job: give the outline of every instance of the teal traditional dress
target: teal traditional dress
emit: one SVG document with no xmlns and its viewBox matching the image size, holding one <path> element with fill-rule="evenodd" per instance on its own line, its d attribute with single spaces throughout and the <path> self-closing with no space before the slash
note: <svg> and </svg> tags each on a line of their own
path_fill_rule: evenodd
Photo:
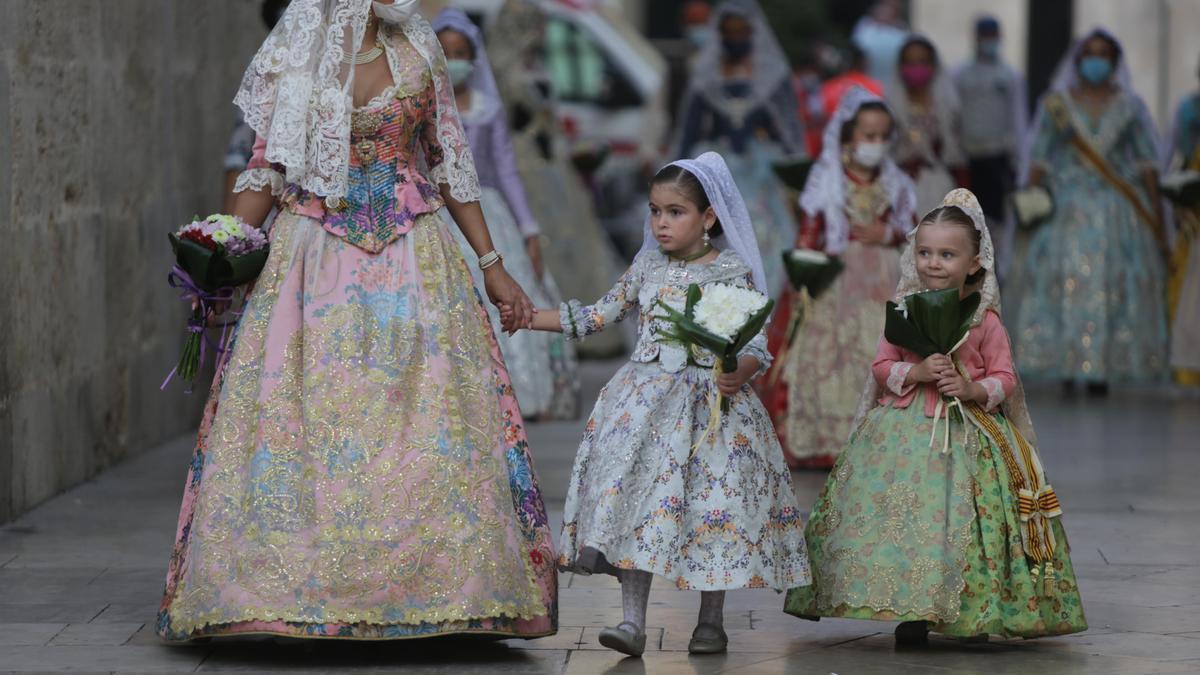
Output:
<svg viewBox="0 0 1200 675">
<path fill-rule="evenodd" d="M 979 383 L 989 395 L 983 404 L 966 403 L 949 414 L 934 384 L 904 384 L 909 371 L 922 361 L 918 355 L 881 339 L 872 368 L 872 406 L 851 436 L 814 507 L 806 532 L 813 579 L 812 586 L 790 590 L 784 611 L 804 618 L 831 617 L 899 621 L 927 621 L 933 631 L 966 638 L 984 634 L 1027 638 L 1068 634 L 1087 629 L 1057 498 L 1041 467 L 1005 330 L 995 309 L 981 309 L 964 343 L 953 354 L 959 370 L 968 380 Z M 980 290 L 984 308 L 998 308 L 999 296 L 992 267 L 994 252 L 985 228 L 980 252 L 988 271 Z M 978 229 L 985 227 L 976 200 L 967 190 L 954 190 L 946 200 L 972 215 Z M 899 296 L 918 290 L 911 247 L 904 255 Z"/>
<path fill-rule="evenodd" d="M 1051 218 L 1036 230 L 1018 264 L 1026 271 L 1015 275 L 1019 303 L 1015 325 L 1016 358 L 1027 378 L 1102 382 L 1158 379 L 1166 374 L 1168 342 L 1165 285 L 1166 267 L 1151 226 L 1140 216 L 1132 201 L 1084 157 L 1071 138 L 1075 136 L 1106 161 L 1110 174 L 1127 184 L 1147 211 L 1153 211 L 1141 181 L 1144 170 L 1156 168 L 1157 156 L 1155 132 L 1140 100 L 1131 92 L 1118 93 L 1098 115 L 1092 116 L 1065 91 L 1048 94 L 1034 131 L 1030 162 L 1044 170 L 1044 184 L 1053 195 L 1055 210 Z"/>
</svg>

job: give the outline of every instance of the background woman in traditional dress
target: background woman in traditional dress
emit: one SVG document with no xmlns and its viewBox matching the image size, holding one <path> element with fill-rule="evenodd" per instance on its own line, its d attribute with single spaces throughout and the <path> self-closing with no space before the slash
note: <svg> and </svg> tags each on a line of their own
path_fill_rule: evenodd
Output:
<svg viewBox="0 0 1200 675">
<path fill-rule="evenodd" d="M 805 152 L 804 131 L 798 116 L 789 63 L 759 6 L 752 0 L 732 0 L 718 5 L 709 21 L 712 34 L 693 61 L 679 123 L 681 127 L 672 157 L 694 156 L 705 150 L 715 150 L 725 158 L 744 198 L 753 221 L 766 272 L 766 292 L 773 296 L 781 292 L 784 281 L 781 256 L 795 238 L 796 223 L 784 197 L 783 189 L 772 169 L 772 163 L 786 155 Z"/>
<path fill-rule="evenodd" d="M 277 201 L 281 209 L 271 231 L 271 253 L 235 331 L 236 335 L 210 395 L 189 473 L 157 631 L 168 640 L 247 633 L 368 639 L 407 638 L 453 633 L 535 637 L 555 633 L 557 603 L 554 555 L 521 417 L 500 352 L 458 246 L 438 212 L 444 204 L 484 264 L 488 297 L 518 308 L 508 330 L 528 323 L 529 301 L 493 256 L 467 137 L 459 122 L 444 56 L 431 28 L 407 0 L 392 5 L 362 0 L 294 0 L 248 68 L 235 101 L 258 136 L 250 168 L 238 179 L 235 213 L 256 226 Z"/>
<path fill-rule="evenodd" d="M 769 331 L 772 353 L 778 356 L 767 378 L 760 383 L 789 465 L 807 468 L 831 468 L 849 435 L 861 389 L 862 371 L 871 363 L 883 327 L 884 303 L 891 298 L 899 278 L 899 248 L 915 221 L 916 197 L 912 181 L 885 155 L 895 136 L 894 119 L 883 100 L 857 86 L 847 92 L 825 128 L 821 157 L 810 173 L 799 202 L 803 212 L 798 246 L 840 257 L 845 268 L 833 285 L 809 305 L 792 344 L 785 347 L 792 316 L 795 291 L 785 291 Z"/>
<path fill-rule="evenodd" d="M 544 269 L 540 240 L 540 228 L 529 207 L 517 168 L 503 107 L 480 31 L 460 9 L 445 9 L 431 22 L 448 59 L 449 73 L 455 88 L 456 101 L 473 154 L 482 189 L 480 202 L 497 249 L 504 257 L 506 267 L 539 307 L 559 301 L 554 277 Z M 574 348 L 559 335 L 523 330 L 511 336 L 502 334 L 497 336 L 524 418 L 541 417 L 573 418 L 579 416 L 579 380 Z M 458 231 L 455 236 L 466 257 L 472 254 L 469 241 Z M 495 307 L 488 307 L 494 331 L 500 333 L 501 319 Z M 471 269 L 477 287 L 483 288 L 483 270 Z"/>
<path fill-rule="evenodd" d="M 615 246 L 597 218 L 591 195 L 570 162 L 557 115 L 555 98 L 549 79 L 541 67 L 541 44 L 545 20 L 540 10 L 527 0 L 507 0 L 488 32 L 487 49 L 496 76 L 500 97 L 506 108 L 518 171 L 522 182 L 530 188 L 527 195 L 531 209 L 543 232 L 543 256 L 545 267 L 553 276 L 565 297 L 598 297 L 608 290 L 624 269 L 624 264 Z M 575 349 L 584 357 L 612 356 L 623 352 L 626 340 L 621 331 L 606 331 L 577 344 Z"/>
<path fill-rule="evenodd" d="M 1054 198 L 1054 213 L 1033 235 L 1013 277 L 1019 296 L 1015 335 L 1017 361 L 1028 378 L 1058 379 L 1067 384 L 1081 380 L 1099 394 L 1113 380 L 1152 380 L 1160 377 L 1166 368 L 1167 341 L 1161 213 L 1157 179 L 1158 143 L 1153 123 L 1142 100 L 1133 92 L 1118 40 L 1109 32 L 1097 28 L 1078 41 L 1061 63 L 1049 93 L 1042 98 L 1027 144 L 1026 184 L 1046 186 Z"/>
<path fill-rule="evenodd" d="M 915 183 L 917 194 L 917 213 L 923 213 L 935 207 L 949 190 L 967 183 L 967 159 L 961 147 L 960 102 L 952 79 L 944 72 L 936 48 L 927 37 L 912 34 L 900 48 L 896 79 L 887 85 L 887 101 L 897 119 L 898 137 L 893 156 L 898 165 L 906 171 Z"/>
</svg>

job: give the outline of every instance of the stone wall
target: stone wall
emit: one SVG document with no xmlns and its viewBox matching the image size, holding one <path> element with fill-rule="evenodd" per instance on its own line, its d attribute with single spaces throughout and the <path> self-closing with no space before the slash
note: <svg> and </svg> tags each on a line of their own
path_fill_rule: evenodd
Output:
<svg viewBox="0 0 1200 675">
<path fill-rule="evenodd" d="M 186 312 L 164 281 L 171 262 L 166 233 L 192 215 L 220 209 L 223 151 L 232 120 L 231 99 L 246 63 L 265 34 L 255 0 L 0 0 L 0 523 L 64 489 L 85 480 L 113 462 L 194 428 L 205 396 L 204 385 L 188 397 L 177 383 L 162 393 L 158 386 L 178 355 Z M 186 467 L 173 476 L 182 485 Z"/>
</svg>

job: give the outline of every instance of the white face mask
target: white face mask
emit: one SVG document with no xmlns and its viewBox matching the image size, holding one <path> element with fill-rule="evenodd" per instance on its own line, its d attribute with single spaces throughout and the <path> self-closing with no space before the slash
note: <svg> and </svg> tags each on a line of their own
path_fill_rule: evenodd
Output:
<svg viewBox="0 0 1200 675">
<path fill-rule="evenodd" d="M 869 168 L 875 168 L 879 166 L 887 153 L 887 143 L 881 142 L 861 142 L 855 145 L 853 152 L 853 160 L 860 165 Z"/>
<path fill-rule="evenodd" d="M 392 4 L 387 4 L 379 2 L 373 2 L 374 13 L 384 22 L 397 25 L 405 23 L 417 10 L 419 6 L 419 0 L 394 0 Z"/>
</svg>

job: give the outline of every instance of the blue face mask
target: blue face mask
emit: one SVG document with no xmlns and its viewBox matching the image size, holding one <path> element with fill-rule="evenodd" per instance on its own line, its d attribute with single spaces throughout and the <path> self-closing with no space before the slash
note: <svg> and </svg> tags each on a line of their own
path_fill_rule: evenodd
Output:
<svg viewBox="0 0 1200 675">
<path fill-rule="evenodd" d="M 687 38 L 692 45 L 694 49 L 701 49 L 708 41 L 712 31 L 705 25 L 695 25 L 687 28 L 685 32 Z"/>
<path fill-rule="evenodd" d="M 474 64 L 472 61 L 457 59 L 449 59 L 447 62 L 447 72 L 451 80 L 453 86 L 457 87 L 467 82 L 473 72 Z"/>
<path fill-rule="evenodd" d="M 1084 58 L 1080 61 L 1079 68 L 1080 75 L 1086 80 L 1095 86 L 1103 83 L 1109 78 L 1112 73 L 1112 64 L 1107 58 L 1096 56 L 1089 56 Z"/>
<path fill-rule="evenodd" d="M 981 40 L 978 44 L 978 55 L 985 60 L 992 60 L 996 59 L 999 53 L 1000 49 L 999 41 L 992 39 L 994 40 Z"/>
</svg>

